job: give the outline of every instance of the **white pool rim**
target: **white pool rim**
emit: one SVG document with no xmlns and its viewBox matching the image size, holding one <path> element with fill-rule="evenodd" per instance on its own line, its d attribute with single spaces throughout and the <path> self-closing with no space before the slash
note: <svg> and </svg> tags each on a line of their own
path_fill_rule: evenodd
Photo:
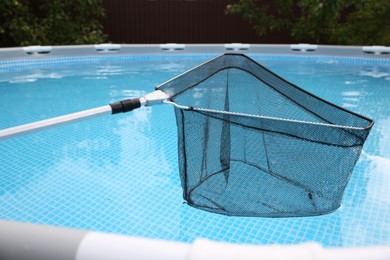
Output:
<svg viewBox="0 0 390 260">
<path fill-rule="evenodd" d="M 304 43 L 298 44 L 244 44 L 240 43 L 222 44 L 178 44 L 174 43 L 162 44 L 116 44 L 106 43 L 108 44 L 86 45 L 62 46 L 32 46 L 8 48 L 0 48 L 0 60 L 14 60 L 27 58 L 32 60 L 51 57 L 78 56 L 85 56 L 98 55 L 102 56 L 113 55 L 158 55 L 165 54 L 169 55 L 186 54 L 205 54 L 210 53 L 219 54 L 229 52 L 236 52 L 250 54 L 270 54 L 300 56 L 333 56 L 376 59 L 390 59 L 390 47 L 386 46 L 346 46 L 324 45 L 316 45 Z"/>
<path fill-rule="evenodd" d="M 364 260 L 368 259 L 375 260 L 381 260 L 390 259 L 390 247 L 383 246 L 367 247 L 335 248 L 325 248 L 317 243 L 308 243 L 292 245 L 243 245 L 212 241 L 204 239 L 196 239 L 193 244 L 132 237 L 110 234 L 32 224 L 6 221 L 0 221 L 0 255 L 1 259 L 13 260 L 26 259 L 48 260 L 57 259 L 94 260 L 136 259 L 149 260 L 155 259 L 166 260 L 200 260 L 213 259 L 236 260 L 246 260 L 265 259 L 269 260 L 290 259 L 310 260 L 321 259 L 343 260 L 347 259 Z"/>
</svg>

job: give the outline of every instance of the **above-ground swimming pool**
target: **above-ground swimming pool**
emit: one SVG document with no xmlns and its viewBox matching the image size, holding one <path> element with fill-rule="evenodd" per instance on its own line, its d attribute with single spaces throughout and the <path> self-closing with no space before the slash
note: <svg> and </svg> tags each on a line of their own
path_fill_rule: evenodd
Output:
<svg viewBox="0 0 390 260">
<path fill-rule="evenodd" d="M 276 218 L 228 217 L 192 208 L 183 202 L 177 158 L 177 131 L 173 107 L 166 105 L 142 108 L 126 114 L 102 117 L 18 137 L 0 142 L 0 219 L 106 232 L 141 237 L 186 242 L 191 242 L 200 237 L 218 241 L 253 244 L 289 244 L 314 241 L 326 246 L 355 246 L 386 245 L 390 243 L 390 112 L 390 59 L 314 55 L 288 55 L 247 53 L 250 57 L 291 82 L 316 95 L 340 106 L 373 119 L 375 124 L 367 140 L 344 194 L 341 208 L 331 214 L 315 217 L 289 218 Z M 150 92 L 159 84 L 219 54 L 165 54 L 54 57 L 39 59 L 0 60 L 0 129 L 105 105 L 122 99 L 140 97 Z"/>
</svg>

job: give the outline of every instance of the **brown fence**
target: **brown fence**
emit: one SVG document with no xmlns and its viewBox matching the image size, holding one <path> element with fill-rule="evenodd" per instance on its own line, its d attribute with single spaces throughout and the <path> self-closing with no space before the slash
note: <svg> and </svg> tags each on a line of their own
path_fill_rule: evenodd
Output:
<svg viewBox="0 0 390 260">
<path fill-rule="evenodd" d="M 104 0 L 104 6 L 106 9 L 106 16 L 103 22 L 105 32 L 109 37 L 109 41 L 117 43 L 229 43 L 235 42 L 248 43 L 279 43 L 288 42 L 290 38 L 279 35 L 272 35 L 266 38 L 259 38 L 253 31 L 250 25 L 242 21 L 240 16 L 225 15 L 225 9 L 227 5 L 236 2 L 231 0 Z"/>
</svg>

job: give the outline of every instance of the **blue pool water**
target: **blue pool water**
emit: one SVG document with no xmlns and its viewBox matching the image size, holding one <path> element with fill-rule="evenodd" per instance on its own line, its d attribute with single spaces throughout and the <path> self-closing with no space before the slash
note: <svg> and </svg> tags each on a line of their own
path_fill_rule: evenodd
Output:
<svg viewBox="0 0 390 260">
<path fill-rule="evenodd" d="M 317 217 L 272 219 L 266 218 L 228 217 L 195 209 L 183 203 L 177 163 L 177 146 L 176 127 L 173 108 L 168 105 L 140 109 L 127 114 L 102 117 L 0 142 L 0 219 L 39 223 L 142 237 L 189 242 L 199 237 L 220 241 L 244 243 L 269 244 L 277 243 L 286 244 L 314 241 L 326 246 L 354 246 L 390 244 L 390 128 L 390 60 L 377 60 L 325 57 L 292 57 L 251 55 L 254 59 L 293 83 L 321 97 L 353 111 L 374 119 L 375 123 L 344 194 L 342 208 L 331 214 Z M 42 62 L 0 62 L 0 129 L 100 106 L 126 98 L 139 97 L 152 91 L 155 86 L 213 57 L 213 55 L 182 56 L 96 57 L 46 60 Z"/>
</svg>

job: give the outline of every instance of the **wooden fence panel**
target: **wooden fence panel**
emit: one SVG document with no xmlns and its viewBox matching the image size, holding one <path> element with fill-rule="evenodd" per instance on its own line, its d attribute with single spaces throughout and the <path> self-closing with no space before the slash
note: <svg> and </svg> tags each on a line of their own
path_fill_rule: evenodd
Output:
<svg viewBox="0 0 390 260">
<path fill-rule="evenodd" d="M 106 16 L 103 22 L 104 27 L 104 31 L 109 37 L 109 41 L 117 43 L 196 43 L 230 43 L 234 42 L 249 43 L 289 42 L 285 37 L 275 36 L 264 39 L 260 39 L 253 31 L 250 25 L 242 21 L 240 16 L 225 15 L 225 9 L 227 5 L 236 1 L 228 0 L 105 0 L 103 3 L 106 10 Z"/>
</svg>

